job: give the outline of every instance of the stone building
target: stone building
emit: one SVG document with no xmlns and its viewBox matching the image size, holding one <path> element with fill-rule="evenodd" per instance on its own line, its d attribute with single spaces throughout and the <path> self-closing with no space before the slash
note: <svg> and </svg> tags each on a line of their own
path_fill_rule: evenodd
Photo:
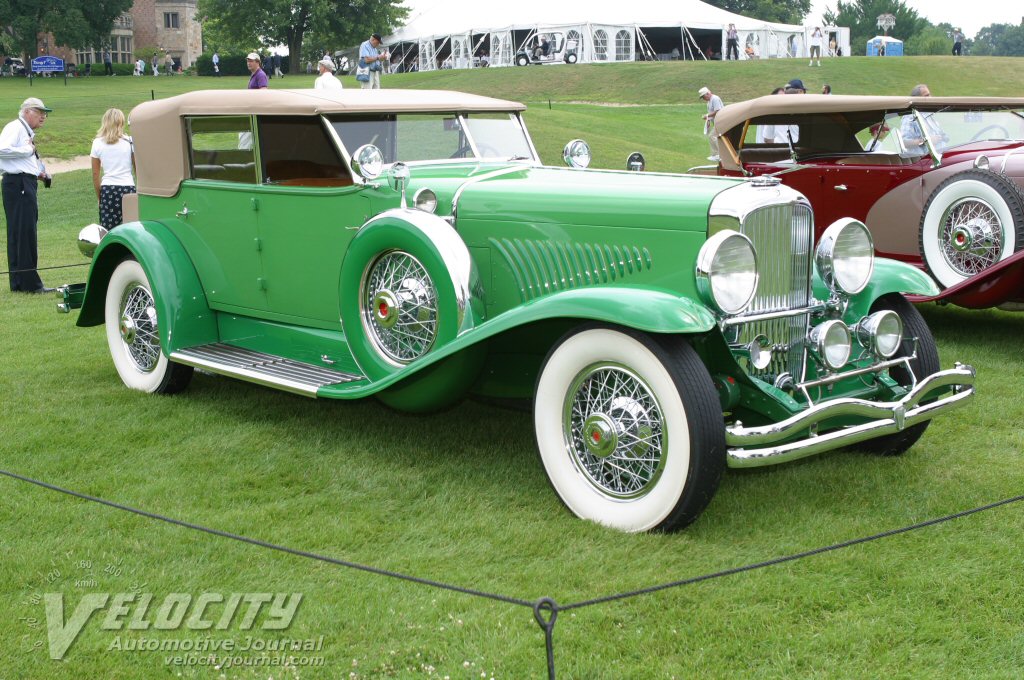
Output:
<svg viewBox="0 0 1024 680">
<path fill-rule="evenodd" d="M 135 0 L 131 9 L 115 22 L 111 35 L 111 59 L 113 63 L 133 63 L 136 59 L 134 51 L 140 48 L 155 48 L 158 52 L 162 70 L 168 53 L 181 68 L 189 68 L 202 52 L 202 28 L 196 18 L 197 0 Z M 102 50 L 60 48 L 54 53 L 75 64 L 103 64 Z"/>
</svg>

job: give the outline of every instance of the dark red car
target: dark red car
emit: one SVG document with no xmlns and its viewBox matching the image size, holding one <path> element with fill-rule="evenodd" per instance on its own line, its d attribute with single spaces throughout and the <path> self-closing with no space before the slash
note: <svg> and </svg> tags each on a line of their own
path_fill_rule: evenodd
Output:
<svg viewBox="0 0 1024 680">
<path fill-rule="evenodd" d="M 713 171 L 723 175 L 777 175 L 786 184 L 802 192 L 813 204 L 818 234 L 836 219 L 852 216 L 867 224 L 879 255 L 909 262 L 927 270 L 943 290 L 935 299 L 973 308 L 1024 303 L 1024 122 L 1024 98 L 878 97 L 805 95 L 775 95 L 727 106 L 716 115 L 716 128 L 720 136 L 720 163 Z"/>
</svg>

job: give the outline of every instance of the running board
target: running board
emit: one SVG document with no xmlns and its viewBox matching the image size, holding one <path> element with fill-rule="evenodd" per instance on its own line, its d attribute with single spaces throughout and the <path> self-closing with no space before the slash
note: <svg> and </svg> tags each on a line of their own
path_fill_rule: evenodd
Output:
<svg viewBox="0 0 1024 680">
<path fill-rule="evenodd" d="M 181 364 L 302 395 L 315 397 L 320 387 L 362 380 L 362 376 L 340 372 L 314 365 L 221 343 L 214 343 L 183 349 L 172 353 L 169 359 Z"/>
</svg>

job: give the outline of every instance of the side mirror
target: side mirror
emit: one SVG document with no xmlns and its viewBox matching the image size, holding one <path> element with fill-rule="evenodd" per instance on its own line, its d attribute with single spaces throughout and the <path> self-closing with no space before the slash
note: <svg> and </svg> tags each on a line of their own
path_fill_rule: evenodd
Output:
<svg viewBox="0 0 1024 680">
<path fill-rule="evenodd" d="M 645 158 L 639 151 L 631 153 L 627 158 L 626 163 L 626 169 L 629 171 L 641 172 L 645 170 L 646 164 Z"/>
<path fill-rule="evenodd" d="M 569 167 L 580 169 L 587 168 L 591 161 L 591 152 L 588 144 L 584 141 L 580 139 L 574 139 L 567 143 L 563 150 L 563 159 Z"/>
<path fill-rule="evenodd" d="M 367 144 L 358 148 L 353 155 L 351 161 L 352 169 L 359 175 L 368 180 L 372 180 L 379 177 L 383 169 L 383 157 L 381 151 L 375 146 L 371 144 Z"/>
</svg>

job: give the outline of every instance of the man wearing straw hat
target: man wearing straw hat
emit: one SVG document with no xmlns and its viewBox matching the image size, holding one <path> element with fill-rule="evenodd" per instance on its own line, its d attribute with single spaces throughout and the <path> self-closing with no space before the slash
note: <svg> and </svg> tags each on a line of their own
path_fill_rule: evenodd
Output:
<svg viewBox="0 0 1024 680">
<path fill-rule="evenodd" d="M 314 89 L 321 90 L 342 90 L 343 86 L 340 80 L 333 73 L 336 67 L 333 61 L 330 57 L 326 56 L 318 62 L 319 76 L 315 81 L 314 85 Z"/>
<path fill-rule="evenodd" d="M 7 249 L 10 289 L 17 292 L 44 293 L 54 289 L 44 287 L 37 271 L 37 231 L 38 213 L 37 192 L 39 179 L 48 187 L 51 179 L 40 159 L 36 148 L 35 133 L 45 122 L 50 109 L 38 98 L 30 97 L 21 104 L 18 118 L 7 124 L 0 133 L 0 171 L 4 172 L 0 183 L 7 225 Z"/>
</svg>

